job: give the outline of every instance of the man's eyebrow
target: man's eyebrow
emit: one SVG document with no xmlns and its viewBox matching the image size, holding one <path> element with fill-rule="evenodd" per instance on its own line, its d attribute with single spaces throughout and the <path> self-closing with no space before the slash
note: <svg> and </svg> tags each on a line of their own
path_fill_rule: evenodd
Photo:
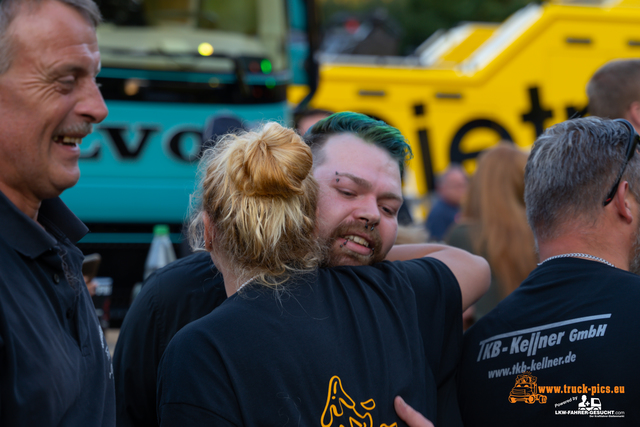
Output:
<svg viewBox="0 0 640 427">
<path fill-rule="evenodd" d="M 382 199 L 390 199 L 398 201 L 402 203 L 403 201 L 404 203 L 403 197 L 396 194 L 397 193 L 390 192 L 386 192 L 384 193 L 383 193 L 377 198 Z"/>
<path fill-rule="evenodd" d="M 97 76 L 101 69 L 101 63 L 98 64 L 96 69 L 94 70 L 90 67 L 88 67 L 84 64 L 75 62 L 70 62 L 61 64 L 54 70 L 58 73 L 63 74 L 81 74 L 86 73 L 91 74 L 95 71 Z"/>
<path fill-rule="evenodd" d="M 350 179 L 358 185 L 367 189 L 371 189 L 372 188 L 372 184 L 368 181 L 362 178 L 349 173 L 342 173 L 336 172 L 336 175 L 346 177 Z"/>
<path fill-rule="evenodd" d="M 359 186 L 360 186 L 368 190 L 372 189 L 372 185 L 369 181 L 355 175 L 348 173 L 342 173 L 336 172 L 336 175 L 339 176 L 346 177 L 350 179 Z M 403 202 L 403 197 L 393 192 L 385 192 L 378 197 L 381 199 L 391 199 Z"/>
<path fill-rule="evenodd" d="M 84 73 L 86 71 L 83 67 L 73 64 L 64 64 L 51 71 L 57 76 L 65 76 L 71 74 L 75 75 Z"/>
</svg>

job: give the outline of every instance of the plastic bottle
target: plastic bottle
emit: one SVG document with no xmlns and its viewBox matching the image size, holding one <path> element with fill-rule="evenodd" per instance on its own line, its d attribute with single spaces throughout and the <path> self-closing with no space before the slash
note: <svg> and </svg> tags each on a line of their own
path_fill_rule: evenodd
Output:
<svg viewBox="0 0 640 427">
<path fill-rule="evenodd" d="M 163 267 L 176 259 L 175 252 L 169 236 L 169 226 L 161 224 L 155 226 L 153 231 L 154 235 L 145 264 L 144 275 L 144 279 L 145 279 L 156 270 Z"/>
</svg>

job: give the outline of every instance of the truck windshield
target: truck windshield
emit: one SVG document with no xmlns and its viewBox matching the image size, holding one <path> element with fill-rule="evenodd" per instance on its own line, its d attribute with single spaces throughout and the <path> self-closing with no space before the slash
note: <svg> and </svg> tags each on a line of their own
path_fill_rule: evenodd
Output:
<svg viewBox="0 0 640 427">
<path fill-rule="evenodd" d="M 104 0 L 99 2 L 105 22 L 114 24 L 118 26 L 139 27 L 177 26 L 192 28 L 212 29 L 256 35 L 257 30 L 257 14 L 256 0 L 201 0 L 197 1 L 169 0 L 149 0 L 145 1 L 127 0 Z"/>
<path fill-rule="evenodd" d="M 233 72 L 237 64 L 237 59 L 241 59 L 248 72 L 261 71 L 278 72 L 287 68 L 286 42 L 288 28 L 286 18 L 285 1 L 279 0 L 98 0 L 105 23 L 98 28 L 98 34 L 103 66 L 140 69 L 171 70 L 206 72 Z M 248 65 L 254 60 L 263 66 L 260 70 L 251 70 Z"/>
</svg>

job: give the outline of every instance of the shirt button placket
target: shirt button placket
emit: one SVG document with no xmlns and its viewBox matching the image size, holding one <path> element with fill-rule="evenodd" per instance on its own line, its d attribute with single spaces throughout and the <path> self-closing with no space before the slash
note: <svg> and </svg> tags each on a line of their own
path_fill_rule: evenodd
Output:
<svg viewBox="0 0 640 427">
<path fill-rule="evenodd" d="M 59 284 L 60 280 L 60 276 L 56 273 L 54 273 L 52 277 L 55 284 Z"/>
</svg>

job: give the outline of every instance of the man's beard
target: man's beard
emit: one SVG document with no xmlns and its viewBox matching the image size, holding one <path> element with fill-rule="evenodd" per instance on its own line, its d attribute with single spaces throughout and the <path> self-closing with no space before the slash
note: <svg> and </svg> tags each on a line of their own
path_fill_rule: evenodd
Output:
<svg viewBox="0 0 640 427">
<path fill-rule="evenodd" d="M 640 226 L 636 233 L 636 239 L 631 251 L 631 259 L 629 269 L 629 271 L 635 274 L 640 274 Z"/>
<path fill-rule="evenodd" d="M 330 267 L 344 265 L 350 265 L 354 263 L 358 265 L 370 265 L 385 259 L 387 253 L 382 253 L 382 242 L 381 237 L 378 231 L 375 227 L 367 226 L 361 221 L 345 221 L 338 225 L 324 242 L 326 257 L 323 266 Z M 365 255 L 357 253 L 349 249 L 344 245 L 338 246 L 336 242 L 343 243 L 347 235 L 365 236 L 370 245 L 369 248 L 373 249 L 373 253 L 369 255 Z"/>
</svg>

